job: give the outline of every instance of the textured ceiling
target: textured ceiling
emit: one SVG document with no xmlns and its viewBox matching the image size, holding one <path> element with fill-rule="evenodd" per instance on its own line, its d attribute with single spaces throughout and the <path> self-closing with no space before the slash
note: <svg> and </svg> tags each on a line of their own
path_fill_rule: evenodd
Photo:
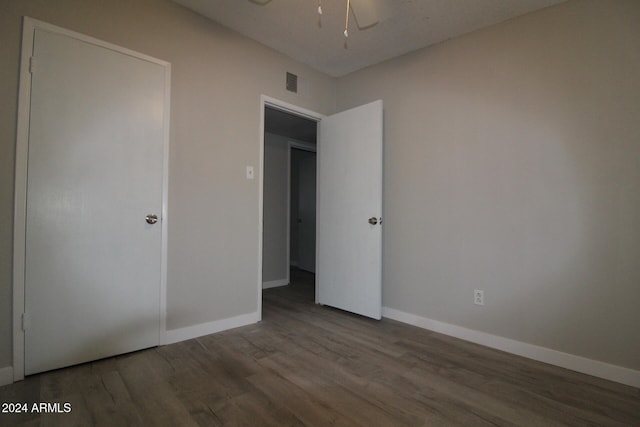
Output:
<svg viewBox="0 0 640 427">
<path fill-rule="evenodd" d="M 524 14 L 565 1 L 561 0 L 353 0 L 348 40 L 343 35 L 346 7 L 346 0 L 322 0 L 322 16 L 317 13 L 318 0 L 173 0 L 221 24 L 327 74 L 337 77 L 400 55 Z M 358 29 L 358 24 L 364 27 L 377 20 L 377 24 L 364 29 Z"/>
</svg>

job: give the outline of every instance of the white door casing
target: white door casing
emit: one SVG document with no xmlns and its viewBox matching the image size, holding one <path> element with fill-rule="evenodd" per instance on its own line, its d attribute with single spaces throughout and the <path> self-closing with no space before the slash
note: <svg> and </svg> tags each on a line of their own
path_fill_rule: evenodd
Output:
<svg viewBox="0 0 640 427">
<path fill-rule="evenodd" d="M 21 81 L 20 110 L 29 111 L 29 119 L 20 118 L 18 169 L 16 175 L 16 210 L 25 220 L 16 219 L 16 248 L 22 242 L 25 256 L 16 260 L 14 267 L 24 269 L 24 276 L 15 277 L 14 313 L 25 313 L 22 347 L 19 342 L 14 355 L 24 354 L 24 366 L 15 373 L 15 377 L 93 360 L 160 344 L 164 330 L 166 247 L 166 198 L 170 67 L 167 63 L 27 18 L 25 22 L 24 44 L 33 48 L 22 52 L 31 57 L 31 81 L 28 85 Z M 150 225 L 144 218 L 155 213 L 159 222 Z"/>
<path fill-rule="evenodd" d="M 318 168 L 317 251 L 316 279 L 318 303 L 327 305 L 376 319 L 381 319 L 381 307 L 382 193 L 383 117 L 383 101 L 376 101 L 325 118 L 320 122 L 319 129 L 317 168 Z"/>
</svg>

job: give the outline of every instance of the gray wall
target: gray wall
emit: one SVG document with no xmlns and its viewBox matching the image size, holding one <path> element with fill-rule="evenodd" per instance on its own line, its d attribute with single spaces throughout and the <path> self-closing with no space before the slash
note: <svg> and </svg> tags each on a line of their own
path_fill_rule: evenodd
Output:
<svg viewBox="0 0 640 427">
<path fill-rule="evenodd" d="M 169 205 L 167 324 L 169 330 L 213 321 L 256 311 L 258 278 L 258 180 L 245 180 L 245 166 L 254 165 L 259 175 L 260 94 L 265 94 L 324 114 L 333 112 L 335 105 L 335 80 L 289 59 L 166 0 L 1 0 L 0 5 L 0 367 L 12 365 L 11 332 L 11 283 L 13 199 L 16 113 L 21 30 L 21 16 L 26 15 L 172 62 L 172 78 Z M 300 75 L 298 95 L 286 91 L 284 87 L 286 70 Z"/>
<path fill-rule="evenodd" d="M 381 98 L 385 102 L 384 259 L 383 304 L 389 308 L 634 369 L 640 369 L 640 162 L 640 3 L 636 0 L 577 0 L 506 22 L 355 73 L 338 81 L 338 110 Z M 472 297 L 474 288 L 485 290 L 485 307 L 473 306 Z"/>
<path fill-rule="evenodd" d="M 264 162 L 265 174 L 264 172 L 263 225 L 263 282 L 286 280 L 288 276 L 289 262 L 287 258 L 287 226 L 289 150 L 288 145 L 289 139 L 282 136 L 265 133 Z"/>
</svg>

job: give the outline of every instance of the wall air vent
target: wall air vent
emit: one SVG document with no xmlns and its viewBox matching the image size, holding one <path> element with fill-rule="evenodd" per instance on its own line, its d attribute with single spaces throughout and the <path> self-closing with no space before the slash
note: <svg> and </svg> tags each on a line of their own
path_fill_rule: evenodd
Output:
<svg viewBox="0 0 640 427">
<path fill-rule="evenodd" d="M 286 75 L 286 89 L 291 92 L 297 93 L 297 82 L 298 76 L 294 74 L 287 72 Z"/>
</svg>

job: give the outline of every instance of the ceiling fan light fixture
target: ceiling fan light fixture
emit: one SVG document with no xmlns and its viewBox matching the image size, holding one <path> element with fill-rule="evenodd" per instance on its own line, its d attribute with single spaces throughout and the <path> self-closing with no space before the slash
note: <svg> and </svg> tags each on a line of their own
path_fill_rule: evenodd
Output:
<svg viewBox="0 0 640 427">
<path fill-rule="evenodd" d="M 350 5 L 350 0 L 346 0 L 346 5 L 345 27 L 345 28 L 343 33 L 346 39 L 349 35 L 348 30 L 349 21 Z M 322 5 L 322 1 L 318 0 L 317 14 L 321 16 L 323 14 Z"/>
<path fill-rule="evenodd" d="M 350 4 L 350 0 L 347 0 L 346 11 L 345 24 L 345 28 L 344 33 L 343 33 L 346 38 L 348 38 L 348 28 L 349 20 Z"/>
</svg>

